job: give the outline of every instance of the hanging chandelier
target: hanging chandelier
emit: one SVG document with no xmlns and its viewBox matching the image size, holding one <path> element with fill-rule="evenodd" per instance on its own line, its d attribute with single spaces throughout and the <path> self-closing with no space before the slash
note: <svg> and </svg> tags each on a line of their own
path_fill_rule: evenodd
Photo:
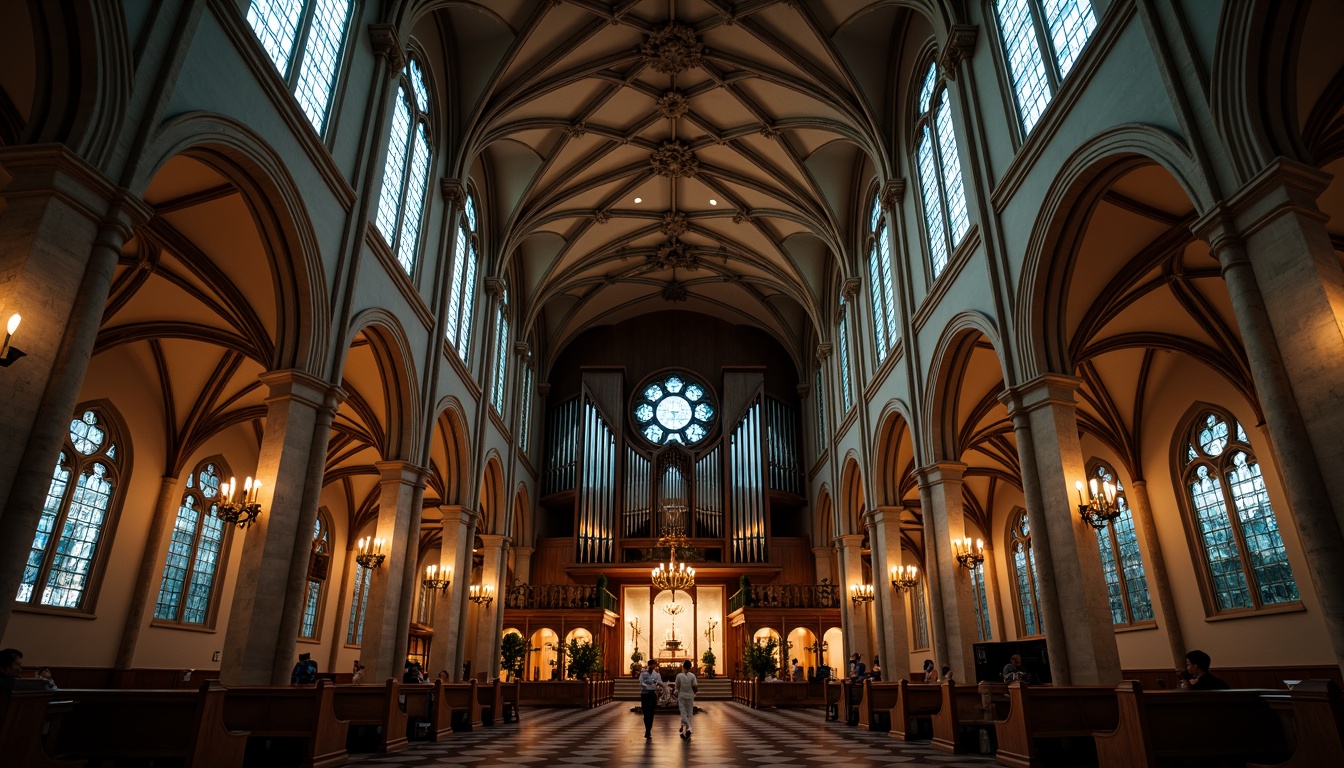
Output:
<svg viewBox="0 0 1344 768">
<path fill-rule="evenodd" d="M 1116 486 L 1110 482 L 1103 482 L 1099 490 L 1097 479 L 1091 479 L 1089 490 L 1089 499 L 1084 503 L 1083 492 L 1084 486 L 1082 481 L 1076 481 L 1076 487 L 1079 498 L 1078 510 L 1081 517 L 1093 528 L 1099 530 L 1105 529 L 1111 521 L 1119 517 L 1122 511 L 1119 503 Z"/>
<path fill-rule="evenodd" d="M 659 590 L 688 590 L 695 585 L 695 569 L 687 566 L 685 562 L 678 563 L 675 556 L 678 548 L 686 548 L 687 540 L 679 526 L 669 525 L 657 543 L 657 547 L 669 547 L 669 559 L 667 563 L 661 563 L 651 572 L 652 585 Z M 679 520 L 681 516 L 672 514 L 677 511 L 669 506 L 665 511 L 665 519 Z"/>
</svg>

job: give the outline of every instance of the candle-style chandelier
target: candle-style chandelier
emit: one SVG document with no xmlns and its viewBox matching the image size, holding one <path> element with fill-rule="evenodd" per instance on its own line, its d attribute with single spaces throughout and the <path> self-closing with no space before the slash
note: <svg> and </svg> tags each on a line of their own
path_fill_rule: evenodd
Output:
<svg viewBox="0 0 1344 768">
<path fill-rule="evenodd" d="M 912 565 L 900 565 L 891 567 L 891 583 L 893 587 L 902 592 L 908 591 L 914 588 L 918 583 L 918 570 L 916 566 Z"/>
<path fill-rule="evenodd" d="M 1084 486 L 1081 480 L 1075 483 L 1079 498 L 1078 510 L 1081 517 L 1093 528 L 1099 530 L 1105 529 L 1112 521 L 1119 517 L 1122 511 L 1115 484 L 1107 481 L 1100 484 L 1100 490 L 1096 478 L 1090 480 L 1089 487 L 1090 492 L 1088 501 L 1084 502 L 1083 493 Z"/>
<path fill-rule="evenodd" d="M 238 499 L 236 478 L 232 478 L 220 487 L 219 492 L 221 501 L 214 507 L 214 513 L 219 519 L 242 528 L 248 528 L 261 515 L 261 508 L 257 499 L 262 484 L 259 480 L 255 481 L 250 477 L 246 478 L 242 499 Z"/>
<path fill-rule="evenodd" d="M 954 555 L 959 565 L 969 570 L 973 570 L 983 564 L 985 558 L 983 540 L 979 539 L 974 540 L 974 548 L 972 540 L 968 537 L 953 543 Z"/>
<path fill-rule="evenodd" d="M 857 606 L 871 602 L 875 599 L 875 595 L 873 585 L 869 584 L 853 584 L 850 589 L 852 602 Z"/>
<path fill-rule="evenodd" d="M 678 563 L 675 558 L 677 548 L 685 548 L 687 543 L 681 527 L 674 522 L 670 522 L 656 546 L 669 548 L 669 561 L 658 565 L 651 573 L 652 585 L 659 590 L 688 590 L 695 585 L 695 569 L 687 566 L 685 562 Z M 680 520 L 681 516 L 678 512 L 683 512 L 685 508 L 665 507 L 665 519 L 672 521 Z"/>
<path fill-rule="evenodd" d="M 494 600 L 493 595 L 494 589 L 493 585 L 471 585 L 469 589 L 469 599 L 473 602 L 482 606 L 487 606 Z"/>
<path fill-rule="evenodd" d="M 383 539 L 364 537 L 358 541 L 359 551 L 355 558 L 357 565 L 370 570 L 379 568 L 387 557 L 382 553 Z"/>
<path fill-rule="evenodd" d="M 429 589 L 439 590 L 441 592 L 446 592 L 451 584 L 451 580 L 452 566 L 446 566 L 441 570 L 435 565 L 431 564 L 426 567 L 425 578 L 422 582 L 423 586 Z"/>
</svg>

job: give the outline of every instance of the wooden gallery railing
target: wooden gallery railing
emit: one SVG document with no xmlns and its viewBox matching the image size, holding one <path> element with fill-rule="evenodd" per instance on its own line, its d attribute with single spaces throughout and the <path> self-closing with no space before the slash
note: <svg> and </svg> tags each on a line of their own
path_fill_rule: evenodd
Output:
<svg viewBox="0 0 1344 768">
<path fill-rule="evenodd" d="M 730 600 L 729 613 L 744 607 L 763 608 L 840 608 L 840 585 L 828 584 L 780 584 L 774 585 L 750 586 L 733 594 Z"/>
<path fill-rule="evenodd" d="M 617 612 L 617 598 L 606 589 L 591 585 L 580 585 L 568 584 L 546 585 L 517 584 L 506 588 L 504 607 L 508 609 L 567 609 L 600 608 Z"/>
</svg>

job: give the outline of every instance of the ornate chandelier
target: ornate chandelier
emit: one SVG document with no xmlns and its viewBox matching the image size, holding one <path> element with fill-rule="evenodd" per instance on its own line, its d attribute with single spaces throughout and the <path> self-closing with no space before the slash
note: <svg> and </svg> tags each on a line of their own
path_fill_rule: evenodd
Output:
<svg viewBox="0 0 1344 768">
<path fill-rule="evenodd" d="M 1080 502 L 1078 508 L 1081 517 L 1093 528 L 1099 530 L 1105 529 L 1111 521 L 1119 517 L 1122 511 L 1118 499 L 1116 486 L 1110 482 L 1103 482 L 1099 491 L 1097 479 L 1091 479 L 1090 484 L 1090 498 L 1084 504 L 1083 493 L 1084 486 L 1081 480 L 1075 483 Z"/>
<path fill-rule="evenodd" d="M 953 542 L 954 556 L 959 565 L 969 570 L 973 570 L 983 564 L 985 557 L 983 539 L 975 539 L 973 548 L 971 539 L 969 537 Z"/>
<path fill-rule="evenodd" d="M 695 585 L 695 568 L 687 567 L 685 562 L 678 563 L 675 558 L 677 547 L 685 548 L 687 541 L 679 525 L 672 523 L 665 530 L 664 534 L 657 542 L 658 547 L 669 547 L 669 562 L 660 564 L 653 570 L 651 576 L 653 586 L 659 590 L 688 590 Z M 677 508 L 665 507 L 665 520 L 680 520 Z"/>
<path fill-rule="evenodd" d="M 901 565 L 891 567 L 891 584 L 898 590 L 902 592 L 908 591 L 914 588 L 918 582 L 918 570 L 916 566 L 912 565 Z"/>
<path fill-rule="evenodd" d="M 221 502 L 216 505 L 214 512 L 219 519 L 242 528 L 247 528 L 260 516 L 261 508 L 257 498 L 262 484 L 259 480 L 254 482 L 249 476 L 245 483 L 242 499 L 237 499 L 236 478 L 232 478 L 219 488 Z"/>
</svg>

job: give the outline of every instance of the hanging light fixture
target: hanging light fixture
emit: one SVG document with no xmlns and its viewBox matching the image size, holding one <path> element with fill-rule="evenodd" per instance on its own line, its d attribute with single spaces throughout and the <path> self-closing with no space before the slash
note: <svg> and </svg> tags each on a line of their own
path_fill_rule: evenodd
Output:
<svg viewBox="0 0 1344 768">
<path fill-rule="evenodd" d="M 1081 517 L 1093 528 L 1099 530 L 1105 529 L 1109 523 L 1119 517 L 1121 513 L 1116 485 L 1108 481 L 1101 483 L 1100 488 L 1096 479 L 1091 479 L 1089 485 L 1089 499 L 1084 503 L 1083 492 L 1084 486 L 1082 481 L 1076 481 L 1076 487 L 1079 498 L 1078 510 Z"/>
<path fill-rule="evenodd" d="M 685 548 L 687 541 L 680 527 L 669 525 L 657 543 L 657 547 L 669 547 L 669 561 L 658 565 L 651 573 L 652 585 L 659 590 L 688 590 L 695 585 L 695 569 L 687 566 L 685 562 L 678 563 L 675 558 L 677 548 Z M 679 520 L 680 516 L 674 514 L 677 508 L 665 507 L 665 519 Z"/>
<path fill-rule="evenodd" d="M 242 499 L 237 498 L 237 489 L 236 478 L 231 477 L 228 482 L 220 487 L 219 492 L 221 501 L 214 507 L 214 513 L 219 519 L 242 528 L 248 528 L 259 516 L 262 511 L 257 499 L 262 484 L 259 480 L 255 481 L 250 477 L 246 478 Z"/>
<path fill-rule="evenodd" d="M 426 567 L 425 578 L 422 582 L 423 586 L 429 589 L 439 590 L 441 592 L 446 592 L 451 584 L 451 574 L 452 570 L 451 566 L 446 566 L 440 571 L 436 565 L 431 564 Z"/>
<path fill-rule="evenodd" d="M 379 568 L 387 557 L 382 553 L 383 539 L 366 537 L 359 540 L 359 551 L 355 559 L 357 564 L 362 567 L 371 570 Z"/>
<path fill-rule="evenodd" d="M 918 583 L 918 570 L 916 566 L 912 565 L 901 565 L 891 567 L 891 585 L 903 593 L 914 588 Z"/>
<path fill-rule="evenodd" d="M 969 570 L 973 570 L 983 564 L 985 559 L 983 539 L 976 539 L 972 548 L 972 540 L 968 537 L 953 543 L 954 555 L 959 565 Z"/>
</svg>

